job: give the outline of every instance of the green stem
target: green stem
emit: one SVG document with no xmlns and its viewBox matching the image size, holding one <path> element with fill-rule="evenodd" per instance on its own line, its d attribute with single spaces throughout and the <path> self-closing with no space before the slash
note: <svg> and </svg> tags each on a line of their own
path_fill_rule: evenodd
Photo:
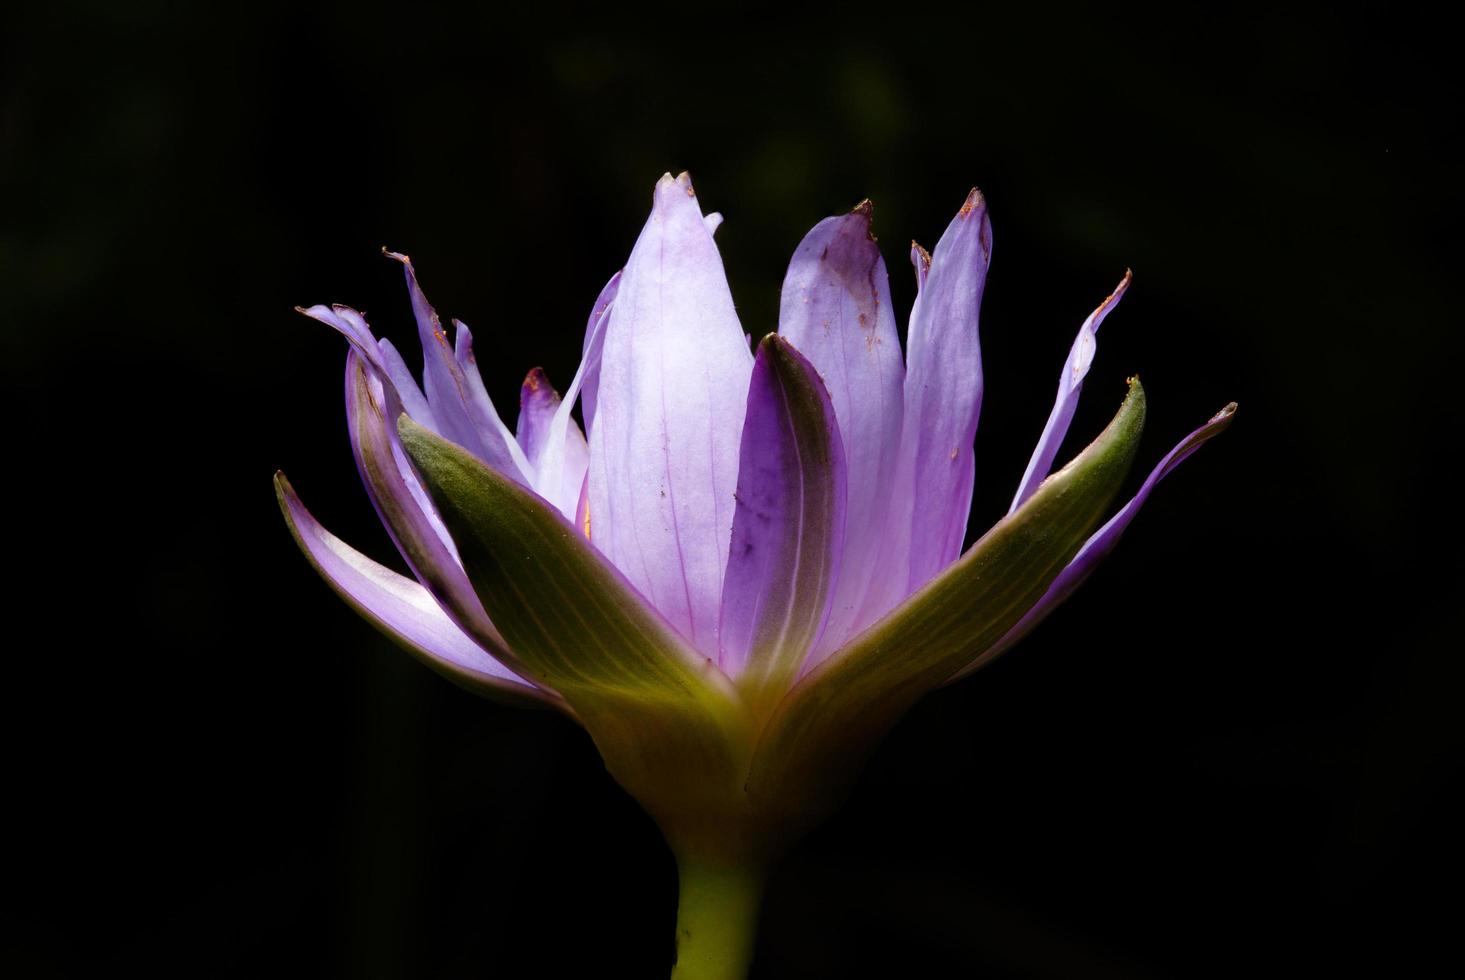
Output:
<svg viewBox="0 0 1465 980">
<path fill-rule="evenodd" d="M 676 940 L 677 958 L 671 980 L 745 980 L 751 958 L 763 885 L 763 867 L 721 862 L 707 862 L 679 857 L 679 893 Z"/>
</svg>

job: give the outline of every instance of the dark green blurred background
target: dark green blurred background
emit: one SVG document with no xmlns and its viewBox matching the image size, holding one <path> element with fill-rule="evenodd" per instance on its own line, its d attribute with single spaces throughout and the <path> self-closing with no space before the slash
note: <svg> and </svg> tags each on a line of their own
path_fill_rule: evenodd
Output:
<svg viewBox="0 0 1465 980">
<path fill-rule="evenodd" d="M 1104 331 L 1074 443 L 1096 431 L 1138 371 L 1152 399 L 1142 466 L 1233 397 L 1242 404 L 1234 429 L 1167 480 L 1108 565 L 1030 640 L 991 669 L 925 700 L 886 742 L 841 816 L 797 849 L 771 881 L 754 976 L 1195 977 L 1321 973 L 1351 966 L 1405 976 L 1456 945 L 1462 752 L 1459 485 L 1445 476 L 1459 449 L 1461 132 L 1453 34 L 1394 6 L 1142 11 L 1117 4 L 626 9 L 266 2 L 201 5 L 133 0 L 7 14 L 0 36 L 0 366 L 11 416 L 8 619 L 10 881 L 13 976 L 664 976 L 671 958 L 675 868 L 649 819 L 607 778 L 588 739 L 561 719 L 479 703 L 414 664 L 360 621 L 317 580 L 282 528 L 268 480 L 281 466 L 326 525 L 378 558 L 398 563 L 357 481 L 342 422 L 343 341 L 290 311 L 295 304 L 346 301 L 407 349 L 413 333 L 398 270 L 379 247 L 411 252 L 436 307 L 472 325 L 489 390 L 507 412 L 525 369 L 541 363 L 561 387 L 572 375 L 590 302 L 633 244 L 662 171 L 691 169 L 704 206 L 727 214 L 718 238 L 746 329 L 772 330 L 787 256 L 811 224 L 871 196 L 900 310 L 911 302 L 907 240 L 932 245 L 973 182 L 990 198 L 996 246 L 982 324 L 987 375 L 973 532 L 1001 514 L 1041 427 L 1074 329 L 1130 265 L 1136 285 Z"/>
</svg>

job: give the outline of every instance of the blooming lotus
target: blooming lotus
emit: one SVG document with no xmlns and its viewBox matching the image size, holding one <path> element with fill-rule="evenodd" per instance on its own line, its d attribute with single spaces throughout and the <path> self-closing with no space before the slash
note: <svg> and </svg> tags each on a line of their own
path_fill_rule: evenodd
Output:
<svg viewBox="0 0 1465 980">
<path fill-rule="evenodd" d="M 931 253 L 911 247 L 917 287 L 904 359 L 868 202 L 816 225 L 796 248 L 783 285 L 778 330 L 749 349 L 713 238 L 720 216 L 702 213 L 688 176 L 662 177 L 651 214 L 624 268 L 601 290 L 586 327 L 582 363 L 562 397 L 537 368 L 524 380 L 515 430 L 504 423 L 479 378 L 470 329 L 454 320 L 451 342 L 405 255 L 388 254 L 403 265 L 425 360 L 420 386 L 395 348 L 347 306 L 303 309 L 347 338 L 346 405 L 351 442 L 365 487 L 414 577 L 402 577 L 351 548 L 316 522 L 281 474 L 276 481 L 283 512 L 305 555 L 343 598 L 408 651 L 461 685 L 494 698 L 552 706 L 586 727 L 612 773 L 662 827 L 682 869 L 676 977 L 738 977 L 746 970 L 762 871 L 778 851 L 835 807 L 870 749 L 919 696 L 993 660 L 1054 609 L 1113 547 L 1161 478 L 1231 420 L 1234 403 L 1178 443 L 1117 512 L 1110 509 L 1128 471 L 1145 416 L 1144 392 L 1134 378 L 1115 417 L 1090 445 L 1053 472 L 1104 322 L 1126 293 L 1129 275 L 1080 327 L 1059 380 L 1057 398 L 1006 516 L 963 553 L 975 472 L 972 447 L 984 390 L 977 322 L 992 246 L 986 203 L 971 192 Z"/>
</svg>

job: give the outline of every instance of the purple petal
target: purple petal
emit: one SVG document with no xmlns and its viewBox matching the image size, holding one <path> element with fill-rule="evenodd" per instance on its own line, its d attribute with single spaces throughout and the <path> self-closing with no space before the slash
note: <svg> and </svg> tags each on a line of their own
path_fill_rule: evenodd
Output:
<svg viewBox="0 0 1465 980">
<path fill-rule="evenodd" d="M 559 443 L 565 448 L 557 475 L 549 466 L 538 478 L 537 492 L 548 500 L 569 520 L 574 520 L 587 478 L 589 457 L 588 443 L 579 426 L 566 412 L 565 438 Z"/>
<path fill-rule="evenodd" d="M 451 541 L 400 446 L 395 430 L 386 420 L 402 414 L 400 401 L 394 389 L 374 373 L 353 347 L 347 359 L 346 382 L 347 422 L 355 458 L 369 497 L 402 556 L 415 575 L 458 626 L 478 644 L 502 662 L 512 664 L 514 660 L 481 605 L 463 571 Z"/>
<path fill-rule="evenodd" d="M 378 492 L 391 496 L 399 494 L 414 501 L 424 540 L 436 540 L 447 551 L 449 562 L 456 565 L 457 557 L 450 539 L 430 506 L 425 492 L 391 433 L 377 437 L 365 429 L 358 431 L 358 421 L 367 424 L 368 404 L 378 411 L 403 412 L 411 404 L 431 417 L 430 411 L 397 352 L 388 342 L 376 340 L 364 317 L 353 309 L 339 305 L 328 307 L 318 305 L 308 309 L 297 307 L 297 311 L 331 327 L 344 335 L 350 343 L 346 374 L 346 410 L 348 427 L 360 472 L 379 513 L 386 519 L 376 496 Z M 379 486 L 367 477 L 366 461 L 383 464 Z M 387 474 L 389 461 L 396 467 L 397 476 L 394 480 Z M 405 394 L 395 386 L 394 377 L 403 377 Z M 372 440 L 366 444 L 367 455 L 363 455 L 363 437 Z"/>
<path fill-rule="evenodd" d="M 958 556 L 964 538 L 973 489 L 974 471 L 972 448 L 979 415 L 983 383 L 978 331 L 979 310 L 991 253 L 991 231 L 984 199 L 975 188 L 934 249 L 930 271 L 912 314 L 905 394 L 904 439 L 914 450 L 915 479 L 908 590 L 916 589 Z"/>
<path fill-rule="evenodd" d="M 984 665 L 1020 640 L 1074 592 L 1113 549 L 1156 485 L 1185 459 L 1210 439 L 1226 429 L 1235 413 L 1237 406 L 1234 402 L 1227 405 L 1204 425 L 1190 434 L 1172 449 L 1151 472 L 1136 495 L 1106 523 L 1088 539 L 1042 597 L 1000 640 L 952 678 L 956 680 Z"/>
<path fill-rule="evenodd" d="M 520 397 L 520 408 L 515 435 L 529 462 L 532 469 L 536 468 L 544 451 L 551 420 L 561 403 L 560 397 L 541 368 L 535 367 L 528 372 L 521 386 Z"/>
<path fill-rule="evenodd" d="M 395 536 L 396 532 L 377 500 L 378 493 L 387 505 L 400 498 L 406 535 L 410 539 L 420 536 L 424 547 L 434 547 L 434 553 L 423 552 L 424 561 L 435 562 L 445 559 L 435 549 L 440 544 L 450 565 L 459 563 L 453 543 L 431 505 L 405 454 L 384 423 L 384 418 L 405 410 L 399 393 L 389 381 L 370 367 L 354 346 L 348 353 L 345 382 L 347 428 L 359 474 L 388 531 Z M 398 542 L 399 550 L 411 565 L 413 560 Z"/>
<path fill-rule="evenodd" d="M 528 461 L 495 409 L 484 387 L 473 353 L 471 332 L 460 321 L 453 321 L 456 331 L 455 342 L 450 344 L 438 315 L 424 295 L 409 256 L 383 249 L 383 254 L 402 264 L 423 353 L 423 387 L 432 415 L 433 430 L 477 455 L 486 462 L 525 485 L 529 482 Z"/>
<path fill-rule="evenodd" d="M 353 348 L 375 372 L 385 377 L 393 388 L 404 410 L 420 423 L 436 429 L 436 422 L 427 401 L 396 348 L 386 339 L 377 340 L 363 315 L 350 307 L 339 305 L 330 306 L 317 305 L 309 308 L 295 307 L 296 311 L 328 326 L 345 336 Z"/>
<path fill-rule="evenodd" d="M 628 261 L 607 325 L 591 442 L 589 508 L 598 547 L 693 645 L 711 658 L 717 655 L 717 621 L 733 515 L 740 439 L 752 361 L 735 312 L 720 258 L 686 175 L 674 179 L 668 174 L 656 186 L 652 213 Z"/>
<path fill-rule="evenodd" d="M 586 473 L 588 461 L 588 450 L 585 438 L 570 414 L 571 402 L 562 400 L 540 368 L 535 368 L 527 375 L 521 391 L 521 407 L 518 428 L 518 438 L 528 456 L 532 475 L 532 489 L 554 505 L 567 519 L 572 520 Z M 558 452 L 550 452 L 550 445 L 558 446 Z"/>
<path fill-rule="evenodd" d="M 581 398 L 587 424 L 591 417 L 590 384 L 598 385 L 599 372 L 609 311 L 620 280 L 619 271 L 603 289 L 592 312 L 592 320 L 587 325 L 582 360 L 568 390 L 552 416 L 542 455 L 536 464 L 536 490 L 579 527 L 584 524 L 578 521 L 588 468 L 588 443 L 571 414 L 577 398 Z"/>
<path fill-rule="evenodd" d="M 974 188 L 938 243 L 923 281 L 924 253 L 917 245 L 914 257 L 920 289 L 911 314 L 904 395 L 904 413 L 900 455 L 892 488 L 891 519 L 881 564 L 882 572 L 867 602 L 867 618 L 881 615 L 955 559 L 960 552 L 971 502 L 975 470 L 972 452 L 983 387 L 978 329 L 980 304 L 991 253 L 991 232 L 984 199 Z"/>
<path fill-rule="evenodd" d="M 911 250 L 910 257 L 915 274 L 918 294 L 924 287 L 929 274 L 932 260 L 931 254 L 923 247 L 913 240 L 911 244 Z"/>
<path fill-rule="evenodd" d="M 397 349 L 385 338 L 377 342 L 382 367 L 386 378 L 395 389 L 405 411 L 420 423 L 436 430 L 436 420 L 425 397 Z"/>
<path fill-rule="evenodd" d="M 582 352 L 580 390 L 584 431 L 588 435 L 593 427 L 597 404 L 599 385 L 601 354 L 603 348 L 605 319 L 617 295 L 623 273 L 619 270 L 604 286 L 593 305 L 586 327 Z M 568 398 L 571 405 L 576 399 L 572 393 Z"/>
<path fill-rule="evenodd" d="M 555 703 L 561 699 L 525 681 L 489 655 L 450 620 L 422 585 L 374 562 L 326 530 L 305 507 L 282 473 L 276 475 L 276 486 L 281 506 L 295 539 L 319 574 L 361 615 L 432 668 L 470 689 L 493 695 L 507 695 Z"/>
<path fill-rule="evenodd" d="M 1072 346 L 1060 378 L 1056 400 L 1009 510 L 1014 511 L 1026 501 L 1049 474 L 1078 404 L 1083 382 L 1096 352 L 1096 334 L 1103 320 L 1118 304 L 1132 281 L 1132 273 L 1127 270 L 1120 284 L 1083 323 Z"/>
<path fill-rule="evenodd" d="M 828 619 L 841 563 L 845 534 L 846 468 L 834 403 L 814 367 L 783 337 L 770 333 L 760 345 L 752 372 L 740 452 L 735 513 L 722 602 L 720 627 L 721 667 L 748 692 L 761 690 L 777 698 L 785 692 L 818 641 Z"/>
<path fill-rule="evenodd" d="M 480 449 L 475 450 L 465 445 L 487 463 L 525 486 L 530 485 L 532 468 L 515 438 L 500 418 L 487 393 L 474 355 L 472 334 L 466 325 L 455 319 L 455 360 L 458 364 L 461 389 L 464 393 L 464 404 L 478 436 Z"/>
<path fill-rule="evenodd" d="M 402 264 L 423 354 L 423 388 L 436 420 L 438 433 L 481 456 L 483 452 L 477 429 L 468 413 L 466 383 L 439 316 L 427 300 L 418 282 L 409 256 L 383 249 L 383 254 Z"/>
<path fill-rule="evenodd" d="M 796 249 L 783 284 L 779 330 L 813 365 L 827 387 L 842 438 L 848 475 L 848 519 L 840 574 L 829 624 L 814 655 L 820 657 L 869 622 L 860 618 L 863 600 L 877 571 L 901 433 L 905 374 L 885 266 L 870 230 L 871 206 L 867 200 L 847 214 L 823 220 L 810 231 Z"/>
<path fill-rule="evenodd" d="M 343 335 L 374 369 L 383 372 L 384 366 L 378 343 L 365 319 L 360 313 L 349 307 L 338 305 L 327 306 L 318 304 L 308 308 L 296 306 L 295 311 L 330 327 Z"/>
</svg>

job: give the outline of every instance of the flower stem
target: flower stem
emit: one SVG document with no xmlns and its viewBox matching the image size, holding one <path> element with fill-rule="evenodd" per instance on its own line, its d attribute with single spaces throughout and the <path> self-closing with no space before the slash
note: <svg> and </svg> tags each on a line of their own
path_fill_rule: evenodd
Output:
<svg viewBox="0 0 1465 980">
<path fill-rule="evenodd" d="M 679 892 L 676 940 L 677 957 L 671 980 L 745 980 L 751 958 L 763 885 L 763 867 L 726 862 L 705 862 L 681 856 L 679 860 Z"/>
</svg>

